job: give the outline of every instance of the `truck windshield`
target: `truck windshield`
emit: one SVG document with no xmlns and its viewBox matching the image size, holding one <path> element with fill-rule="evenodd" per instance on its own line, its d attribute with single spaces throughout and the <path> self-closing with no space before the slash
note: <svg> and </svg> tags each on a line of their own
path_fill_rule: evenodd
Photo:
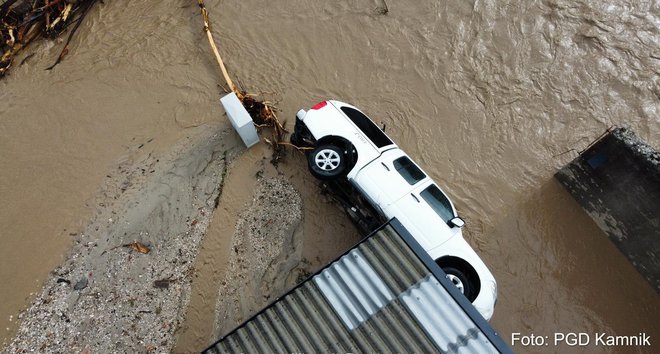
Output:
<svg viewBox="0 0 660 354">
<path fill-rule="evenodd" d="M 422 191 L 420 195 L 445 222 L 449 222 L 454 216 L 452 207 L 450 202 L 441 190 L 435 185 L 431 185 Z"/>
<path fill-rule="evenodd" d="M 393 161 L 394 167 L 401 176 L 411 185 L 413 185 L 422 180 L 427 176 L 423 173 L 408 157 L 404 156 Z"/>
</svg>

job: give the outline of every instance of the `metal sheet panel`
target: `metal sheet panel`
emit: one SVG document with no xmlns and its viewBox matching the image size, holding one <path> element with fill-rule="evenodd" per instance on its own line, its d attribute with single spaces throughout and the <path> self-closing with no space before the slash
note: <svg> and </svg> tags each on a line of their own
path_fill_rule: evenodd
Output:
<svg viewBox="0 0 660 354">
<path fill-rule="evenodd" d="M 207 353 L 236 353 L 347 352 L 394 353 L 413 352 L 482 353 L 499 352 L 492 342 L 483 332 L 484 325 L 477 326 L 465 309 L 439 282 L 437 272 L 430 271 L 426 264 L 434 265 L 431 261 L 422 261 L 408 243 L 390 226 L 385 226 L 343 256 L 238 327 L 207 349 Z M 496 345 L 504 352 L 510 351 L 502 342 Z"/>
<path fill-rule="evenodd" d="M 454 310 L 455 305 L 451 297 L 433 275 L 429 274 L 419 282 L 403 293 L 399 294 L 399 298 L 404 304 L 407 309 L 415 318 L 424 330 L 434 341 L 441 350 L 448 353 L 471 352 L 486 353 L 496 353 L 487 339 L 464 312 Z M 467 351 L 462 350 L 469 347 Z"/>
<path fill-rule="evenodd" d="M 358 249 L 353 249 L 319 274 L 312 278 L 335 311 L 350 330 L 354 329 L 391 301 L 395 296 L 366 260 Z"/>
</svg>

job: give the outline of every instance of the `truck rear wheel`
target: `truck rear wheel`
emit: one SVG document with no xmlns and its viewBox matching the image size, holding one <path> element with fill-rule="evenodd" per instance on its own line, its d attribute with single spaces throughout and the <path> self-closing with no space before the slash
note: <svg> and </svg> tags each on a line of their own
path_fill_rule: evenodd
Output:
<svg viewBox="0 0 660 354">
<path fill-rule="evenodd" d="M 318 179 L 325 180 L 331 180 L 340 177 L 344 172 L 346 168 L 346 161 L 344 151 L 340 148 L 334 145 L 322 145 L 315 148 L 308 156 L 308 164 L 311 174 Z"/>
</svg>

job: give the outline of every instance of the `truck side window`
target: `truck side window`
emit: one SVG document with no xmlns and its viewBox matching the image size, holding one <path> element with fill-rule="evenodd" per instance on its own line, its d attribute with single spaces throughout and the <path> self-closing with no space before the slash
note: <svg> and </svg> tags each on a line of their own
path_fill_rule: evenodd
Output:
<svg viewBox="0 0 660 354">
<path fill-rule="evenodd" d="M 421 192 L 420 194 L 422 197 L 442 219 L 446 222 L 454 218 L 453 210 L 450 202 L 441 190 L 435 185 L 431 185 Z"/>
<path fill-rule="evenodd" d="M 427 176 L 407 157 L 403 156 L 393 161 L 394 167 L 401 176 L 411 185 L 413 185 L 422 180 Z"/>
<path fill-rule="evenodd" d="M 380 148 L 386 146 L 394 144 L 384 133 L 381 129 L 372 122 L 369 118 L 359 111 L 355 109 L 348 107 L 341 107 L 341 109 L 346 116 L 366 135 L 368 139 L 372 141 L 376 146 Z"/>
</svg>

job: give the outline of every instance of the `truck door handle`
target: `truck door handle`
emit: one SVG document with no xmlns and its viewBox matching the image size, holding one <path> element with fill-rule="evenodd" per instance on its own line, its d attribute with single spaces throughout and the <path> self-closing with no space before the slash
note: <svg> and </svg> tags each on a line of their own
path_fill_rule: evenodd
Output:
<svg viewBox="0 0 660 354">
<path fill-rule="evenodd" d="M 383 162 L 381 162 L 381 163 L 386 170 L 389 171 L 390 171 L 390 168 Z"/>
<path fill-rule="evenodd" d="M 415 196 L 412 192 L 411 195 L 419 204 L 420 202 L 420 200 L 416 197 L 418 196 Z"/>
</svg>

